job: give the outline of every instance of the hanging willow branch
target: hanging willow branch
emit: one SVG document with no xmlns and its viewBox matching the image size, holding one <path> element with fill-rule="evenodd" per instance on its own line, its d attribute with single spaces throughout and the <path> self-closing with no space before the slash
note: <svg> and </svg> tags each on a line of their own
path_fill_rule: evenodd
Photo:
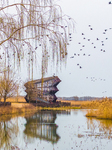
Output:
<svg viewBox="0 0 112 150">
<path fill-rule="evenodd" d="M 20 64 L 21 60 L 26 58 L 30 58 L 31 59 L 27 61 L 33 63 L 34 61 L 34 56 L 32 53 L 39 47 L 37 46 L 41 46 L 42 54 L 42 71 L 44 75 L 47 70 L 48 64 L 48 57 L 49 57 L 57 64 L 67 60 L 66 59 L 67 51 L 68 37 L 74 27 L 74 22 L 71 18 L 67 16 L 62 14 L 62 11 L 60 6 L 55 4 L 53 0 L 16 0 L 16 2 L 12 0 L 13 1 L 7 0 L 0 0 L 0 47 L 5 48 L 3 47 L 8 46 L 8 50 L 9 50 L 11 54 L 10 56 L 14 58 L 14 62 L 16 58 L 16 62 Z M 0 55 L 2 55 L 4 51 L 0 51 Z M 35 55 L 37 54 L 35 51 Z M 27 56 L 32 55 L 29 57 Z"/>
</svg>

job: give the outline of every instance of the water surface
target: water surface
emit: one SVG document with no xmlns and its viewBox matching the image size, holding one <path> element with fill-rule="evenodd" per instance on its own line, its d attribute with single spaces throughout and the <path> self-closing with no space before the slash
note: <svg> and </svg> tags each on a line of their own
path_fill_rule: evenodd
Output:
<svg viewBox="0 0 112 150">
<path fill-rule="evenodd" d="M 13 117 L 0 118 L 0 150 L 15 150 L 68 150 L 111 150 L 112 144 L 112 121 L 107 120 L 103 120 L 93 119 L 85 117 L 86 111 L 87 110 L 71 110 L 69 111 L 41 111 L 37 113 L 24 116 L 25 117 L 19 117 L 11 118 Z"/>
</svg>

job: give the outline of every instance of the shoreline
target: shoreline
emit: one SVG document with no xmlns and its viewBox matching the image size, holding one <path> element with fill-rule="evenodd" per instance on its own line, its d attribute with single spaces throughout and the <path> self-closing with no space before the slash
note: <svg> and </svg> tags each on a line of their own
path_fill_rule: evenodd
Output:
<svg viewBox="0 0 112 150">
<path fill-rule="evenodd" d="M 105 98 L 101 100 L 83 101 L 77 101 L 69 100 L 71 101 L 65 100 L 57 100 L 57 104 L 53 104 L 47 105 L 46 104 L 42 105 L 38 103 L 39 104 L 33 103 L 26 103 L 24 97 L 19 97 L 17 102 L 16 99 L 12 98 L 10 98 L 6 101 L 11 103 L 11 106 L 0 106 L 0 116 L 5 115 L 13 114 L 18 115 L 21 113 L 25 114 L 27 113 L 31 113 L 31 112 L 35 113 L 40 110 L 40 111 L 43 110 L 61 110 L 77 109 L 91 109 L 87 112 L 86 117 L 92 117 L 102 119 L 107 119 L 112 120 L 112 99 L 106 98 Z M 68 105 L 65 105 L 63 104 L 67 104 Z M 94 110 L 95 109 L 97 110 Z"/>
</svg>

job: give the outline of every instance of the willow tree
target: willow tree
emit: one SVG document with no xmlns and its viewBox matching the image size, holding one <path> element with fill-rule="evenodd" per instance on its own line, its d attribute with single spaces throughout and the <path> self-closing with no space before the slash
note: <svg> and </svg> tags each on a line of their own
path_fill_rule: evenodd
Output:
<svg viewBox="0 0 112 150">
<path fill-rule="evenodd" d="M 72 30 L 74 27 L 74 21 L 68 16 L 63 14 L 63 13 L 60 6 L 56 4 L 55 4 L 54 0 L 4 0 L 0 0 L 0 59 L 8 60 L 9 58 L 13 59 L 14 63 L 14 64 L 18 64 L 21 65 L 21 60 L 26 59 L 28 63 L 29 67 L 28 67 L 32 72 L 33 73 L 33 66 L 35 61 L 36 63 L 36 58 L 37 54 L 41 52 L 41 68 L 42 76 L 45 74 L 48 68 L 48 59 L 53 60 L 53 61 L 56 65 L 60 65 L 64 62 L 66 62 L 67 51 L 67 47 Z"/>
</svg>

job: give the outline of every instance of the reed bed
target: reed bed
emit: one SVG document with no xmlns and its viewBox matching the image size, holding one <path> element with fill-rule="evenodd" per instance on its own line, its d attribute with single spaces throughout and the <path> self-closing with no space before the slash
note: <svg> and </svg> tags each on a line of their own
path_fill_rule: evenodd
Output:
<svg viewBox="0 0 112 150">
<path fill-rule="evenodd" d="M 71 104 L 71 108 L 76 109 L 77 108 L 82 109 L 80 108 L 85 109 L 89 109 L 94 108 L 92 109 L 97 109 L 101 103 L 101 100 L 94 100 L 88 101 L 90 100 L 84 101 L 78 101 L 70 100 L 72 101 L 66 100 L 61 100 L 61 102 L 70 102 Z"/>
<path fill-rule="evenodd" d="M 99 119 L 111 119 L 112 121 L 112 100 L 107 98 L 106 98 L 102 100 L 101 100 L 97 109 L 97 110 L 92 109 L 88 111 L 89 112 L 85 115 L 88 117 L 95 117 Z M 97 103 L 97 102 L 98 101 L 94 102 Z"/>
<path fill-rule="evenodd" d="M 37 110 L 37 108 L 31 105 L 29 106 L 25 107 L 27 106 L 19 108 L 18 108 L 10 106 L 7 106 L 3 107 L 5 106 L 0 107 L 0 115 L 4 115 L 17 114 L 26 113 L 31 112 L 29 113 L 34 112 L 38 111 Z"/>
</svg>

